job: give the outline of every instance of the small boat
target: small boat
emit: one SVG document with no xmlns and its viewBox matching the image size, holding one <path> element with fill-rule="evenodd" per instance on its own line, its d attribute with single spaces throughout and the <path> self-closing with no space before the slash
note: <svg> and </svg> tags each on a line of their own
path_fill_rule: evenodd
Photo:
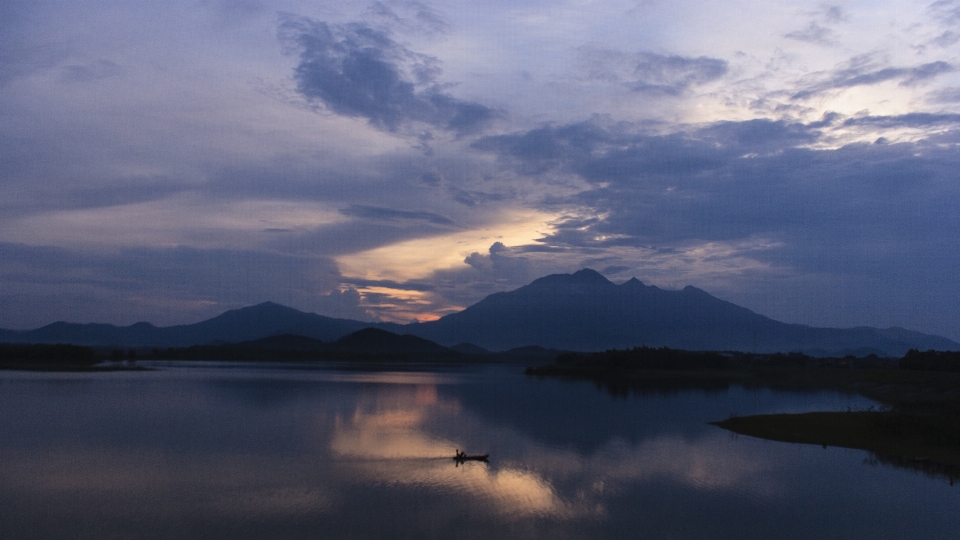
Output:
<svg viewBox="0 0 960 540">
<path fill-rule="evenodd" d="M 480 461 L 487 462 L 490 454 L 478 454 L 472 455 L 462 452 L 458 449 L 453 459 L 459 463 L 466 461 Z"/>
</svg>

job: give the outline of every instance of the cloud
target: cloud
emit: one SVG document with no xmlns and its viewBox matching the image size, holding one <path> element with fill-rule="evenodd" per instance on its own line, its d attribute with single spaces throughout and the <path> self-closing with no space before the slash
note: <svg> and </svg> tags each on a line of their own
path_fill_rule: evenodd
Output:
<svg viewBox="0 0 960 540">
<path fill-rule="evenodd" d="M 450 230 L 399 241 L 368 250 L 358 250 L 335 257 L 340 269 L 345 277 L 403 282 L 413 280 L 424 280 L 439 270 L 462 268 L 466 256 L 481 246 L 485 247 L 496 241 L 511 245 L 520 245 L 532 243 L 550 229 L 550 223 L 555 218 L 552 214 L 534 211 L 508 209 L 491 216 L 486 224 L 455 230 Z"/>
<path fill-rule="evenodd" d="M 464 262 L 473 268 L 480 271 L 493 274 L 498 278 L 507 278 L 514 282 L 525 279 L 530 275 L 530 265 L 529 261 L 515 254 L 501 242 L 496 242 L 490 246 L 487 254 L 483 255 L 478 252 L 471 253 Z"/>
<path fill-rule="evenodd" d="M 36 245 L 133 247 L 183 245 L 198 247 L 224 247 L 245 248 L 262 247 L 271 241 L 264 237 L 263 229 L 296 229 L 300 235 L 308 235 L 318 228 L 346 220 L 342 215 L 319 204 L 288 201 L 214 199 L 188 194 L 162 199 L 104 207 L 94 207 L 34 214 L 23 217 L 3 220 L 0 241 L 19 242 Z"/>
<path fill-rule="evenodd" d="M 0 3 L 0 87 L 16 79 L 50 69 L 69 57 L 69 51 L 64 45 L 52 43 L 37 36 L 34 30 L 41 25 L 43 6 L 34 2 L 19 0 L 7 0 Z"/>
<path fill-rule="evenodd" d="M 818 133 L 808 125 L 762 119 L 739 122 L 720 122 L 708 125 L 692 133 L 651 134 L 643 130 L 625 132 L 615 127 L 608 128 L 594 122 L 588 122 L 557 126 L 545 126 L 525 132 L 479 138 L 473 145 L 475 149 L 495 153 L 511 161 L 520 174 L 538 174 L 551 170 L 573 172 L 591 183 L 630 182 L 645 177 L 695 173 L 720 167 L 731 159 L 750 153 L 778 150 L 814 142 Z"/>
<path fill-rule="evenodd" d="M 938 22 L 944 25 L 951 25 L 960 23 L 960 4 L 955 0 L 938 0 L 928 5 L 928 10 Z"/>
<path fill-rule="evenodd" d="M 405 211 L 379 207 L 360 205 L 352 205 L 348 208 L 339 211 L 344 215 L 370 220 L 397 221 L 407 220 L 424 221 L 432 224 L 439 225 L 453 226 L 457 224 L 452 220 L 444 216 L 434 213 L 419 211 Z"/>
<path fill-rule="evenodd" d="M 836 5 L 832 6 L 826 5 L 825 4 L 823 12 L 823 17 L 827 20 L 836 22 L 845 21 L 848 19 L 847 14 L 841 6 Z"/>
<path fill-rule="evenodd" d="M 466 206 L 473 207 L 486 203 L 502 201 L 508 199 L 508 195 L 497 193 L 489 193 L 475 190 L 459 189 L 453 189 L 453 197 L 455 201 Z"/>
<path fill-rule="evenodd" d="M 262 13 L 268 9 L 264 0 L 200 0 L 201 5 L 211 6 L 219 12 L 229 17 L 238 18 L 245 18 L 254 16 Z"/>
<path fill-rule="evenodd" d="M 413 52 L 391 39 L 387 34 L 364 23 L 334 24 L 288 15 L 283 18 L 279 28 L 280 39 L 288 47 L 299 54 L 299 62 L 294 75 L 299 92 L 308 99 L 321 101 L 329 110 L 341 115 L 366 118 L 373 126 L 393 132 L 412 122 L 419 122 L 462 135 L 478 131 L 501 113 L 482 104 L 458 99 L 443 91 L 443 86 L 437 80 L 440 72 L 439 61 L 434 57 Z"/>
<path fill-rule="evenodd" d="M 960 34 L 949 30 L 945 31 L 937 37 L 932 40 L 932 43 L 944 48 L 948 47 L 960 41 Z"/>
<path fill-rule="evenodd" d="M 634 72 L 637 77 L 631 84 L 632 90 L 642 93 L 661 93 L 669 95 L 678 95 L 689 87 L 706 83 L 718 79 L 727 73 L 728 66 L 726 61 L 704 56 L 693 58 L 674 55 L 669 56 L 649 53 L 640 53 Z"/>
<path fill-rule="evenodd" d="M 605 275 L 614 275 L 629 271 L 632 269 L 628 266 L 618 265 L 610 265 L 612 266 L 607 266 L 602 269 L 601 273 Z"/>
<path fill-rule="evenodd" d="M 960 103 L 960 87 L 946 87 L 930 93 L 929 96 L 934 103 Z"/>
<path fill-rule="evenodd" d="M 382 21 L 385 26 L 410 32 L 430 35 L 445 33 L 451 26 L 439 11 L 428 5 L 417 1 L 401 0 L 394 0 L 386 3 L 378 0 L 371 4 L 368 10 L 377 20 Z"/>
<path fill-rule="evenodd" d="M 878 69 L 874 69 L 869 57 L 860 57 L 849 62 L 848 66 L 828 73 L 824 76 L 819 74 L 817 82 L 809 83 L 804 89 L 794 93 L 791 97 L 794 100 L 808 99 L 818 94 L 831 90 L 878 84 L 887 81 L 899 80 L 901 86 L 913 86 L 941 75 L 955 70 L 954 66 L 944 61 L 937 61 L 924 64 L 914 67 L 889 67 Z"/>
<path fill-rule="evenodd" d="M 820 44 L 833 44 L 831 37 L 834 33 L 832 29 L 821 26 L 816 21 L 811 21 L 805 29 L 787 33 L 784 37 L 801 41 Z"/>
<path fill-rule="evenodd" d="M 783 37 L 796 40 L 823 45 L 834 45 L 833 37 L 835 33 L 833 29 L 821 25 L 820 22 L 827 23 L 832 23 L 845 22 L 848 18 L 846 13 L 841 6 L 835 6 L 823 5 L 820 10 L 817 10 L 809 14 L 814 16 L 817 20 L 810 21 L 808 25 L 803 29 L 787 33 Z"/>
<path fill-rule="evenodd" d="M 71 83 L 79 83 L 95 81 L 121 75 L 126 71 L 123 67 L 113 62 L 101 59 L 96 61 L 85 64 L 76 64 L 66 65 L 61 68 L 61 81 Z"/>
<path fill-rule="evenodd" d="M 590 122 L 557 126 L 549 125 L 519 133 L 482 137 L 471 144 L 474 149 L 495 153 L 512 160 L 518 165 L 518 172 L 525 174 L 539 174 L 566 162 L 576 161 L 590 155 L 597 146 L 611 140 L 613 135 Z"/>
<path fill-rule="evenodd" d="M 636 93 L 651 95 L 679 96 L 692 87 L 708 83 L 721 78 L 728 72 L 728 63 L 724 60 L 705 56 L 693 57 L 642 52 L 630 54 L 612 50 L 585 47 L 580 49 L 581 61 L 591 78 L 619 84 Z"/>
<path fill-rule="evenodd" d="M 351 319 L 355 320 L 368 321 L 372 318 L 369 312 L 361 306 L 362 302 L 360 293 L 354 288 L 349 288 L 343 291 L 337 290 L 333 290 L 329 294 L 318 297 L 316 303 L 318 311 L 325 315 L 337 318 Z"/>
<path fill-rule="evenodd" d="M 924 128 L 938 126 L 952 126 L 960 125 L 960 114 L 906 113 L 908 114 L 889 116 L 866 116 L 850 118 L 843 122 L 843 126 L 870 126 L 888 128 L 904 127 L 917 128 Z"/>
<path fill-rule="evenodd" d="M 272 300 L 299 309 L 331 316 L 367 320 L 372 318 L 360 305 L 359 294 L 350 288 L 341 289 L 341 278 L 334 262 L 326 257 L 298 254 L 288 255 L 264 252 L 222 249 L 169 248 L 165 249 L 133 248 L 96 252 L 0 243 L 0 278 L 6 284 L 0 298 L 0 327 L 35 327 L 52 322 L 46 319 L 54 308 L 64 320 L 130 324 L 145 319 L 157 324 L 171 324 L 210 317 L 227 310 Z"/>
</svg>

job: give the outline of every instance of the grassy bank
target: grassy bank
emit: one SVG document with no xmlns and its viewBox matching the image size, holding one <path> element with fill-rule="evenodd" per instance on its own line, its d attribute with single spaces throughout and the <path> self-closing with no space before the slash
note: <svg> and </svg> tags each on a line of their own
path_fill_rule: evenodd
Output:
<svg viewBox="0 0 960 540">
<path fill-rule="evenodd" d="M 960 478 L 960 422 L 957 415 L 923 414 L 894 410 L 887 411 L 816 412 L 793 414 L 777 414 L 734 417 L 713 424 L 738 434 L 777 441 L 859 449 L 871 452 L 875 460 L 893 465 L 947 478 L 951 483 Z"/>
</svg>

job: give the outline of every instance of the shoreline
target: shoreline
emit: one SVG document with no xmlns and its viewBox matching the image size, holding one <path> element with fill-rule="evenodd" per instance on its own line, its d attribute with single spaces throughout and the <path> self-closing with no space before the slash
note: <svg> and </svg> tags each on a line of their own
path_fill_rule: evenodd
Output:
<svg viewBox="0 0 960 540">
<path fill-rule="evenodd" d="M 555 364 L 526 370 L 527 376 L 554 377 L 592 382 L 614 394 L 665 392 L 691 390 L 718 391 L 736 385 L 746 388 L 765 388 L 783 391 L 832 391 L 857 394 L 882 404 L 880 410 L 789 413 L 736 416 L 708 423 L 737 434 L 773 441 L 857 449 L 869 452 L 874 461 L 946 479 L 952 484 L 960 478 L 960 373 L 895 369 L 871 369 L 767 366 L 738 366 L 721 369 L 666 370 L 630 369 Z"/>
</svg>

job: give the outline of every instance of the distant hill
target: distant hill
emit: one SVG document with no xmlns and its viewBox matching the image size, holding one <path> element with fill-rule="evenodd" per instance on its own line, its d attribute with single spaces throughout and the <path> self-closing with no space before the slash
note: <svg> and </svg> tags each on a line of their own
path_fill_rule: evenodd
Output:
<svg viewBox="0 0 960 540">
<path fill-rule="evenodd" d="M 140 323 L 125 327 L 103 324 L 76 324 L 59 322 L 31 331 L 0 330 L 0 342 L 43 343 L 71 343 L 81 345 L 129 347 L 186 347 L 191 345 L 246 342 L 287 334 L 331 343 L 357 331 L 371 328 L 409 335 L 393 337 L 369 330 L 350 338 L 354 347 L 430 348 L 414 336 L 469 354 L 536 346 L 546 350 L 594 351 L 641 346 L 697 350 L 733 350 L 749 352 L 802 352 L 819 356 L 872 353 L 900 357 L 910 349 L 960 350 L 960 344 L 948 339 L 898 328 L 881 329 L 866 327 L 839 329 L 781 323 L 690 286 L 678 291 L 645 285 L 635 278 L 617 286 L 594 270 L 584 269 L 575 273 L 548 275 L 516 290 L 493 294 L 464 310 L 431 322 L 406 325 L 371 323 L 325 317 L 269 302 L 231 311 L 197 324 L 163 327 Z"/>
<path fill-rule="evenodd" d="M 412 335 L 400 335 L 377 328 L 366 328 L 350 334 L 332 344 L 333 349 L 354 352 L 382 353 L 391 352 L 414 354 L 431 354 L 442 353 L 459 354 L 451 349 L 425 339 Z"/>
<path fill-rule="evenodd" d="M 202 344 L 235 343 L 284 334 L 298 335 L 325 341 L 331 341 L 371 325 L 360 321 L 337 319 L 300 311 L 271 302 L 266 302 L 254 306 L 228 311 L 218 316 L 195 324 L 164 327 L 157 327 L 145 322 L 123 327 L 106 324 L 81 324 L 58 322 L 33 330 L 18 332 L 6 330 L 0 333 L 0 341 L 31 343 L 68 343 L 95 346 L 144 347 L 183 347 Z"/>
</svg>

